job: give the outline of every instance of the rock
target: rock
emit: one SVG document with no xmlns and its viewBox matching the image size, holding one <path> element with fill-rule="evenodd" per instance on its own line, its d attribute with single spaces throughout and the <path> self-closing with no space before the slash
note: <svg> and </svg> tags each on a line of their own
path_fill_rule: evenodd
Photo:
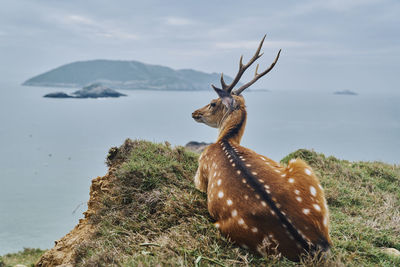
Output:
<svg viewBox="0 0 400 267">
<path fill-rule="evenodd" d="M 113 98 L 122 96 L 126 96 L 126 95 L 118 92 L 110 88 L 104 86 L 98 83 L 94 83 L 96 84 L 92 84 L 74 92 L 70 95 L 63 92 L 59 92 L 51 93 L 44 95 L 44 97 L 53 98 L 96 98 L 113 97 Z"/>
<path fill-rule="evenodd" d="M 334 94 L 337 95 L 358 95 L 357 93 L 349 90 L 343 90 L 341 91 L 335 91 Z"/>
<path fill-rule="evenodd" d="M 387 255 L 398 258 L 399 256 L 400 258 L 400 251 L 394 248 L 382 248 L 382 252 Z"/>
<path fill-rule="evenodd" d="M 201 142 L 191 141 L 185 145 L 185 148 L 191 151 L 196 153 L 200 153 L 208 146 L 213 143 L 209 143 Z"/>
<path fill-rule="evenodd" d="M 118 92 L 110 88 L 109 88 L 97 83 L 84 87 L 80 90 L 74 92 L 73 95 L 76 98 L 91 98 L 110 97 L 116 97 L 125 96 L 127 95 Z"/>
<path fill-rule="evenodd" d="M 43 97 L 52 98 L 73 98 L 73 96 L 71 96 L 63 92 L 53 92 L 55 93 L 50 93 L 43 96 Z"/>
</svg>

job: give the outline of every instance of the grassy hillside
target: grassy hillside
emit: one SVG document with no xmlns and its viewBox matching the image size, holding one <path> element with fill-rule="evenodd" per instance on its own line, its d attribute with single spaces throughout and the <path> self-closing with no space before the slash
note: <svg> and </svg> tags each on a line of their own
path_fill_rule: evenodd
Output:
<svg viewBox="0 0 400 267">
<path fill-rule="evenodd" d="M 115 185 L 104 199 L 99 213 L 91 219 L 98 227 L 94 238 L 81 245 L 76 259 L 80 266 L 99 265 L 120 265 L 135 266 L 139 264 L 152 265 L 158 263 L 187 266 L 212 264 L 217 265 L 272 265 L 291 266 L 295 264 L 283 259 L 272 258 L 264 259 L 238 247 L 222 236 L 212 225 L 212 221 L 206 209 L 206 195 L 199 192 L 194 188 L 192 178 L 197 167 L 197 155 L 180 148 L 174 149 L 168 146 L 141 141 L 127 141 L 121 148 L 112 150 L 108 162 L 111 168 L 115 168 Z M 373 266 L 379 265 L 392 266 L 400 264 L 400 260 L 383 254 L 382 247 L 391 247 L 400 250 L 400 168 L 382 163 L 348 162 L 306 150 L 299 150 L 282 159 L 282 164 L 293 158 L 299 157 L 308 162 L 318 174 L 325 189 L 331 213 L 331 233 L 334 246 L 328 264 L 335 264 Z"/>
<path fill-rule="evenodd" d="M 206 195 L 197 191 L 194 187 L 192 179 L 196 170 L 198 155 L 187 151 L 183 147 L 172 148 L 168 145 L 128 140 L 119 148 L 112 148 L 107 160 L 110 170 L 107 176 L 107 184 L 102 184 L 102 193 L 96 204 L 96 212 L 92 212 L 88 219 L 94 228 L 94 234 L 75 248 L 73 260 L 77 266 L 154 266 L 159 263 L 168 266 L 247 266 L 298 266 L 288 260 L 276 257 L 263 258 L 237 246 L 224 237 L 214 228 L 206 207 Z M 310 164 L 319 177 L 325 190 L 331 213 L 331 235 L 333 243 L 332 253 L 325 264 L 327 266 L 400 266 L 400 258 L 386 255 L 382 248 L 394 248 L 400 251 L 400 167 L 376 162 L 348 162 L 306 150 L 299 150 L 282 159 L 284 165 L 292 158 L 301 158 Z M 307 258 L 302 265 L 322 265 Z"/>
<path fill-rule="evenodd" d="M 45 251 L 38 249 L 25 248 L 23 251 L 16 253 L 10 253 L 3 256 L 0 256 L 0 267 L 5 267 L 14 266 L 18 264 L 24 265 L 27 266 L 33 266 L 35 262 L 39 261 L 38 260 Z"/>
</svg>

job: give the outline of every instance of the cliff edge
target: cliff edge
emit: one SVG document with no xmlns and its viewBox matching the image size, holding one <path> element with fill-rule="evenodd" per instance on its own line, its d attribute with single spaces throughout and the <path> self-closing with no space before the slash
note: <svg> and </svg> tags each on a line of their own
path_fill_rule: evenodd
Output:
<svg viewBox="0 0 400 267">
<path fill-rule="evenodd" d="M 105 176 L 96 178 L 92 181 L 88 210 L 84 213 L 84 217 L 72 231 L 56 242 L 55 246 L 44 254 L 35 266 L 209 266 L 296 266 L 292 262 L 277 256 L 263 258 L 237 246 L 224 237 L 220 235 L 207 211 L 206 195 L 196 190 L 193 184 L 193 177 L 196 171 L 198 154 L 192 153 L 181 147 L 172 148 L 169 144 L 156 144 L 144 141 L 134 141 L 127 139 L 121 147 L 110 149 L 107 159 L 108 172 Z M 280 163 L 285 164 L 292 158 L 301 158 L 311 165 L 319 177 L 324 188 L 331 214 L 331 235 L 333 243 L 332 253 L 323 265 L 330 266 L 400 266 L 400 257 L 386 251 L 400 251 L 400 167 L 377 162 L 351 162 L 302 149 L 285 157 Z M 300 264 L 311 265 L 318 265 L 317 259 L 306 259 Z"/>
</svg>

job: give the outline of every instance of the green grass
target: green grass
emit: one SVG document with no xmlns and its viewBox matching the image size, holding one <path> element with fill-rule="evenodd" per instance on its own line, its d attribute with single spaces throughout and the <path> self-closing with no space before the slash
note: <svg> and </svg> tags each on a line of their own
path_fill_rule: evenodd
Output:
<svg viewBox="0 0 400 267">
<path fill-rule="evenodd" d="M 103 206 L 100 212 L 91 220 L 99 226 L 93 239 L 78 248 L 77 264 L 81 266 L 103 265 L 112 266 L 136 266 L 142 264 L 146 266 L 153 266 L 159 263 L 163 265 L 194 266 L 244 266 L 248 265 L 287 266 L 296 266 L 291 261 L 277 257 L 263 258 L 240 248 L 222 236 L 212 225 L 213 220 L 207 212 L 206 195 L 196 190 L 193 184 L 193 178 L 197 165 L 198 155 L 187 151 L 180 147 L 172 148 L 167 145 L 128 140 L 121 148 L 112 150 L 107 163 L 112 167 L 115 178 L 113 190 L 103 200 Z M 320 178 L 326 194 L 331 213 L 331 235 L 333 243 L 332 252 L 325 265 L 334 266 L 393 266 L 400 265 L 400 260 L 386 255 L 382 252 L 381 247 L 392 247 L 400 250 L 400 167 L 377 162 L 348 162 L 306 150 L 299 150 L 282 159 L 282 163 L 286 163 L 292 158 L 302 158 L 311 165 Z M 302 265 L 324 265 L 308 259 Z"/>
<path fill-rule="evenodd" d="M 4 267 L 13 266 L 20 264 L 27 266 L 34 266 L 34 265 L 40 257 L 45 251 L 40 249 L 24 248 L 24 250 L 17 253 L 13 253 L 7 254 L 3 256 L 0 256 L 0 267 Z"/>
<path fill-rule="evenodd" d="M 237 246 L 219 233 L 207 211 L 206 195 L 196 190 L 193 183 L 193 177 L 197 168 L 198 155 L 187 151 L 181 147 L 172 148 L 168 145 L 128 140 L 119 148 L 112 148 L 106 162 L 110 167 L 111 190 L 102 198 L 99 211 L 89 218 L 96 228 L 94 236 L 78 247 L 75 260 L 77 266 L 154 266 L 158 264 L 165 266 L 289 266 L 305 265 L 310 266 L 400 266 L 400 259 L 389 256 L 382 252 L 382 247 L 391 247 L 400 250 L 400 167 L 377 162 L 351 162 L 305 150 L 299 150 L 285 157 L 281 163 L 286 164 L 291 158 L 301 158 L 310 164 L 319 177 L 324 188 L 331 214 L 331 235 L 333 243 L 331 254 L 324 264 L 307 258 L 301 263 L 296 264 L 285 259 L 274 256 L 263 258 Z"/>
</svg>

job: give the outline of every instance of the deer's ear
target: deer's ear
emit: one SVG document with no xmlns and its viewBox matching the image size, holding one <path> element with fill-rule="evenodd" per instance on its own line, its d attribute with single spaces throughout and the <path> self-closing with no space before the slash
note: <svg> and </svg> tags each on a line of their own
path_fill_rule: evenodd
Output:
<svg viewBox="0 0 400 267">
<path fill-rule="evenodd" d="M 215 87 L 214 85 L 213 88 L 216 92 L 224 105 L 229 109 L 232 110 L 234 107 L 234 102 L 235 102 L 233 98 L 230 93 L 229 93 L 225 91 Z"/>
</svg>

